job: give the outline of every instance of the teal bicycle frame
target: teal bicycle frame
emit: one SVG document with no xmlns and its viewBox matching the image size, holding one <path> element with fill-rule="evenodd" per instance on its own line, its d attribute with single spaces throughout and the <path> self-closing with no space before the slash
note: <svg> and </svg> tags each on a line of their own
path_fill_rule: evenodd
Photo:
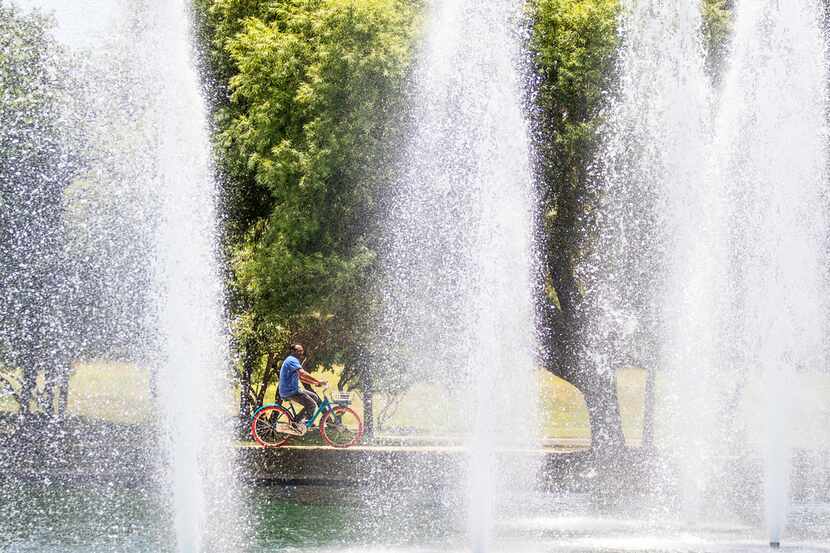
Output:
<svg viewBox="0 0 830 553">
<path fill-rule="evenodd" d="M 361 440 L 363 433 L 363 424 L 359 415 L 349 407 L 351 399 L 348 393 L 338 392 L 331 398 L 326 394 L 322 394 L 322 400 L 309 418 L 304 423 L 305 428 L 280 428 L 281 424 L 294 423 L 298 415 L 294 405 L 286 404 L 286 400 L 281 399 L 256 409 L 251 418 L 251 431 L 253 439 L 264 447 L 279 447 L 293 436 L 303 437 L 318 423 L 320 435 L 325 442 L 334 447 L 341 448 L 350 447 Z M 264 422 L 260 429 L 260 421 Z M 260 431 L 265 432 L 261 437 Z M 271 415 L 276 414 L 276 419 Z"/>
<path fill-rule="evenodd" d="M 305 423 L 306 428 L 309 429 L 313 426 L 316 419 L 332 409 L 332 401 L 326 396 L 324 396 L 314 413 Z M 268 407 L 276 406 L 286 410 L 291 416 L 293 422 L 297 414 L 291 401 L 288 401 L 288 405 L 281 403 L 272 403 L 263 405 L 256 410 L 251 417 L 252 421 L 260 411 Z"/>
</svg>

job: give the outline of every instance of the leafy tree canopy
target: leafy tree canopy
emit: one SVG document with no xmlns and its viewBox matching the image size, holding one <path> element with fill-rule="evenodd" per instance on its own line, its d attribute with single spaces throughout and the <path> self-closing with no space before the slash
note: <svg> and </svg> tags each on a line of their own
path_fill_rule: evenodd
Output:
<svg viewBox="0 0 830 553">
<path fill-rule="evenodd" d="M 229 243 L 238 337 L 243 350 L 259 353 L 281 349 L 288 339 L 302 339 L 317 347 L 318 363 L 340 363 L 361 371 L 361 348 L 369 334 L 374 301 L 369 292 L 375 257 L 380 184 L 391 181 L 394 153 L 402 138 L 396 115 L 403 107 L 405 87 L 422 6 L 417 0 L 197 0 L 204 29 L 211 42 L 210 65 L 226 96 L 217 110 L 217 144 L 228 181 Z M 531 0 L 528 5 L 532 26 L 529 47 L 534 56 L 536 76 L 534 124 L 542 197 L 549 308 L 545 317 L 553 341 L 550 368 L 577 384 L 586 393 L 593 420 L 614 419 L 614 394 L 573 361 L 574 345 L 581 327 L 580 306 L 585 290 L 574 274 L 586 247 L 585 223 L 596 201 L 587 182 L 595 155 L 605 95 L 614 88 L 614 61 L 618 46 L 619 0 Z M 730 0 L 704 0 L 702 9 L 710 69 L 714 75 L 729 32 Z"/>
<path fill-rule="evenodd" d="M 594 367 L 586 363 L 579 347 L 580 335 L 585 329 L 587 283 L 577 278 L 577 267 L 591 246 L 590 223 L 598 198 L 593 197 L 595 188 L 589 186 L 607 94 L 615 89 L 615 55 L 619 46 L 618 30 L 622 7 L 619 0 L 536 0 L 530 4 L 534 24 L 530 47 L 535 54 L 535 66 L 538 76 L 536 131 L 536 147 L 540 157 L 540 183 L 543 201 L 547 294 L 543 316 L 547 333 L 546 366 L 574 384 L 584 393 L 590 416 L 595 444 L 615 446 L 623 444 L 614 381 L 606 376 L 613 375 L 615 367 Z M 730 31 L 731 15 L 729 0 L 703 0 L 701 7 L 704 45 L 707 53 L 707 66 L 712 77 L 716 81 Z"/>
<path fill-rule="evenodd" d="M 401 0 L 289 0 L 274 2 L 219 0 L 201 3 L 213 38 L 213 65 L 218 75 L 228 78 L 228 103 L 218 111 L 218 142 L 231 183 L 231 236 L 237 237 L 230 246 L 235 290 L 243 318 L 239 320 L 240 340 L 258 342 L 267 349 L 281 348 L 284 337 L 307 340 L 317 349 L 315 361 L 356 366 L 371 304 L 367 284 L 375 260 L 374 245 L 378 187 L 386 179 L 399 132 L 393 122 L 403 94 L 418 11 L 412 2 Z"/>
<path fill-rule="evenodd" d="M 52 24 L 50 19 L 37 13 L 26 14 L 0 0 L 0 161 L 0 317 L 0 355 L 7 370 L 20 368 L 24 381 L 14 394 L 23 411 L 29 409 L 37 370 L 66 374 L 71 331 L 67 315 L 69 303 L 61 276 L 66 266 L 62 217 L 65 187 L 78 171 L 80 161 L 74 151 L 81 137 L 72 113 L 73 98 L 72 61 L 50 36 Z"/>
<path fill-rule="evenodd" d="M 532 5 L 534 25 L 530 48 L 535 54 L 535 65 L 539 79 L 536 145 L 541 161 L 540 175 L 543 202 L 550 299 L 567 320 L 560 316 L 555 334 L 566 340 L 570 329 L 578 330 L 574 318 L 580 290 L 573 274 L 581 252 L 581 220 L 589 207 L 588 170 L 593 160 L 604 93 L 612 87 L 614 55 L 618 44 L 617 28 L 618 0 L 539 0 Z M 555 357 L 564 361 L 563 350 Z"/>
</svg>

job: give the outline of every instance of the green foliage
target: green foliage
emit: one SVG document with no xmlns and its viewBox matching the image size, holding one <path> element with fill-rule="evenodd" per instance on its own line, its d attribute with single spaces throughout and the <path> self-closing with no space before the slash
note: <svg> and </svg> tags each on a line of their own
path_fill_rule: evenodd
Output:
<svg viewBox="0 0 830 553">
<path fill-rule="evenodd" d="M 542 181 L 549 276 L 549 296 L 557 311 L 575 307 L 581 296 L 573 272 L 582 254 L 584 223 L 593 203 L 588 185 L 589 172 L 594 160 L 605 93 L 614 90 L 614 62 L 619 40 L 617 29 L 621 6 L 618 0 L 535 0 L 531 7 L 534 24 L 530 47 L 534 53 L 540 82 L 537 99 L 540 112 L 537 147 L 542 159 Z M 704 0 L 702 4 L 703 34 L 710 74 L 716 79 L 726 50 L 732 19 L 731 0 Z M 567 331 L 579 331 L 573 321 L 569 321 Z"/>
<path fill-rule="evenodd" d="M 67 175 L 66 156 L 68 144 L 63 135 L 69 131 L 62 108 L 67 84 L 61 71 L 60 53 L 49 34 L 51 21 L 37 14 L 26 15 L 0 1 L 0 142 L 0 197 L 4 206 L 0 213 L 0 280 L 5 283 L 0 292 L 0 342 L 4 342 L 6 355 L 16 365 L 36 347 L 39 331 L 45 325 L 44 314 L 39 311 L 49 298 L 50 266 L 59 248 L 59 229 L 62 194 Z"/>
<path fill-rule="evenodd" d="M 57 125 L 56 106 L 60 97 L 62 81 L 57 66 L 51 59 L 52 52 L 58 50 L 48 34 L 51 24 L 50 20 L 37 14 L 23 15 L 12 5 L 7 5 L 0 0 L 0 119 L 3 123 L 0 133 L 0 161 L 4 170 L 12 164 L 36 159 L 49 153 L 46 147 L 36 144 L 40 141 L 54 139 L 53 132 Z"/>
<path fill-rule="evenodd" d="M 728 42 L 732 31 L 733 15 L 733 0 L 703 0 L 702 7 L 703 29 L 704 46 L 706 50 L 706 66 L 710 74 L 717 80 L 719 76 L 727 50 Z"/>
<path fill-rule="evenodd" d="M 541 139 L 538 145 L 544 160 L 544 176 L 547 222 L 549 227 L 556 223 L 557 215 L 565 214 L 568 208 L 564 204 L 572 194 L 582 190 L 593 151 L 596 129 L 604 91 L 608 89 L 617 37 L 616 31 L 618 4 L 617 0 L 538 0 L 533 6 L 534 25 L 531 48 L 536 55 L 536 65 L 541 81 L 538 96 L 538 103 L 541 109 Z"/>
<path fill-rule="evenodd" d="M 579 219 L 586 209 L 588 170 L 595 152 L 596 134 L 604 92 L 611 88 L 614 56 L 617 45 L 617 16 L 619 9 L 617 0 L 537 0 L 531 7 L 534 24 L 530 48 L 535 54 L 536 66 L 540 81 L 537 102 L 540 109 L 536 147 L 542 159 L 542 180 L 551 298 L 559 311 L 567 309 L 577 292 L 572 272 L 579 254 Z"/>
<path fill-rule="evenodd" d="M 281 350 L 287 340 L 305 340 L 323 364 L 341 363 L 360 371 L 361 351 L 375 301 L 368 292 L 375 261 L 378 190 L 389 179 L 401 132 L 396 124 L 422 5 L 415 0 L 196 0 L 203 36 L 212 45 L 207 58 L 226 97 L 217 110 L 217 147 L 228 182 L 227 198 L 230 209 L 228 249 L 232 267 L 236 334 L 244 349 L 260 353 Z M 560 337 L 579 330 L 573 319 L 581 291 L 573 273 L 584 247 L 581 229 L 594 201 L 587 186 L 596 148 L 605 94 L 614 88 L 619 0 L 531 0 L 528 7 L 533 25 L 530 43 L 537 74 L 536 149 L 540 153 L 549 291 L 554 310 L 562 314 Z M 704 0 L 706 42 L 712 67 L 717 65 L 728 35 L 730 19 L 728 0 Z"/>
<path fill-rule="evenodd" d="M 398 134 L 394 121 L 409 66 L 417 9 L 405 0 L 289 0 L 274 2 L 216 0 L 206 7 L 206 24 L 212 31 L 216 72 L 228 77 L 229 103 L 219 111 L 219 148 L 236 192 L 231 199 L 232 235 L 236 235 L 231 251 L 235 290 L 249 322 L 239 326 L 251 330 L 240 338 L 252 337 L 266 349 L 282 348 L 285 336 L 307 340 L 317 362 L 356 365 L 370 304 L 367 284 L 375 261 L 374 242 L 378 187 L 387 177 Z M 260 328 L 272 328 L 263 337 Z"/>
<path fill-rule="evenodd" d="M 30 407 L 29 400 L 35 395 L 34 382 L 37 371 L 65 374 L 68 369 L 67 353 L 71 326 L 68 315 L 68 292 L 60 290 L 61 278 L 68 265 L 64 250 L 63 215 L 64 190 L 81 165 L 76 152 L 81 135 L 78 124 L 71 114 L 74 98 L 73 62 L 50 36 L 52 21 L 37 13 L 26 14 L 0 0 L 0 159 L 0 283 L 0 355 L 6 371 L 19 369 L 22 376 L 16 399 L 24 410 Z"/>
</svg>

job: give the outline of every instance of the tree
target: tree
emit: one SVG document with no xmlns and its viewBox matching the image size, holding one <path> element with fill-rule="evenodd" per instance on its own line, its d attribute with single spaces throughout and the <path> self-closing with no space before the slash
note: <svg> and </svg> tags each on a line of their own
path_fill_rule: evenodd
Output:
<svg viewBox="0 0 830 553">
<path fill-rule="evenodd" d="M 538 175 L 542 185 L 544 246 L 546 285 L 540 303 L 544 339 L 544 364 L 549 370 L 571 383 L 583 393 L 589 413 L 593 446 L 599 450 L 612 452 L 623 447 L 624 443 L 616 391 L 616 369 L 631 362 L 652 363 L 647 355 L 632 361 L 621 348 L 609 343 L 610 356 L 591 356 L 585 351 L 584 336 L 589 332 L 592 317 L 591 284 L 579 275 L 579 267 L 592 248 L 598 247 L 592 227 L 600 201 L 590 183 L 595 173 L 598 142 L 605 97 L 615 89 L 615 54 L 618 44 L 618 18 L 621 10 L 618 0 L 538 0 L 531 5 L 534 23 L 530 46 L 534 54 L 538 85 L 535 96 L 538 108 L 535 137 L 539 160 Z M 707 47 L 707 66 L 714 80 L 718 77 L 731 25 L 731 2 L 727 0 L 704 0 L 702 6 L 704 41 Z M 647 405 L 647 427 L 651 405 Z"/>
<path fill-rule="evenodd" d="M 587 246 L 586 217 L 592 206 L 589 184 L 589 172 L 597 147 L 597 135 L 604 92 L 612 87 L 614 54 L 617 44 L 617 24 L 618 4 L 617 0 L 540 0 L 533 5 L 534 27 L 531 42 L 539 83 L 536 97 L 540 112 L 536 125 L 536 148 L 540 155 L 539 177 L 542 182 L 543 222 L 547 286 L 541 315 L 545 339 L 543 360 L 546 368 L 571 383 L 583 393 L 589 413 L 593 446 L 601 448 L 619 449 L 623 444 L 613 369 L 593 366 L 582 354 L 580 336 L 585 331 L 588 317 L 584 289 L 578 279 L 576 270 Z"/>
<path fill-rule="evenodd" d="M 237 339 L 243 355 L 241 381 L 249 382 L 263 354 L 282 355 L 289 339 L 309 343 L 315 365 L 344 367 L 339 385 L 365 389 L 369 372 L 363 353 L 374 309 L 368 286 L 375 266 L 377 190 L 386 178 L 400 130 L 392 123 L 401 100 L 409 63 L 417 9 L 407 0 L 286 0 L 275 2 L 220 0 L 201 3 L 203 25 L 212 37 L 211 65 L 219 79 L 228 79 L 229 101 L 217 111 L 218 147 L 230 188 L 229 252 L 233 275 L 233 306 L 237 319 Z"/>
<path fill-rule="evenodd" d="M 702 5 L 703 31 L 704 44 L 706 51 L 706 67 L 715 82 L 719 82 L 721 73 L 728 49 L 728 45 L 732 29 L 734 4 L 734 0 L 703 0 Z"/>
<path fill-rule="evenodd" d="M 0 214 L 0 340 L 4 366 L 21 369 L 24 381 L 16 392 L 21 411 L 29 413 L 38 371 L 45 371 L 48 381 L 58 386 L 64 401 L 69 371 L 68 345 L 71 326 L 67 316 L 65 266 L 63 231 L 63 190 L 80 168 L 72 146 L 78 139 L 77 128 L 67 108 L 72 102 L 71 63 L 49 34 L 52 22 L 37 14 L 25 15 L 0 0 L 0 121 Z"/>
</svg>

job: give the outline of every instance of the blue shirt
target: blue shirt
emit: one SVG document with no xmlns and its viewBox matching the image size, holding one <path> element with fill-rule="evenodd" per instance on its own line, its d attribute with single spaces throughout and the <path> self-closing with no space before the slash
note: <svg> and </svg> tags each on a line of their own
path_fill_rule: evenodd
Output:
<svg viewBox="0 0 830 553">
<path fill-rule="evenodd" d="M 281 367 L 279 379 L 279 394 L 282 399 L 299 393 L 299 371 L 301 367 L 300 361 L 294 355 L 289 355 L 284 361 Z"/>
</svg>

